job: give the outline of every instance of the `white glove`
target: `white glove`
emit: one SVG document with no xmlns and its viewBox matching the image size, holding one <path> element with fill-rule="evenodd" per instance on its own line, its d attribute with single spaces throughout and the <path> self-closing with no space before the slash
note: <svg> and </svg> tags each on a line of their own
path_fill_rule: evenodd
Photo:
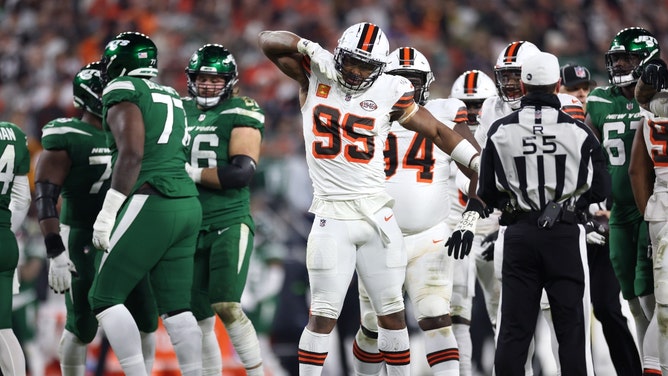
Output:
<svg viewBox="0 0 668 376">
<path fill-rule="evenodd" d="M 57 293 L 64 293 L 70 289 L 71 285 L 72 273 L 76 273 L 76 269 L 69 257 L 68 251 L 66 250 L 59 255 L 51 259 L 50 262 L 48 276 L 48 285 Z"/>
<path fill-rule="evenodd" d="M 301 38 L 297 44 L 297 48 L 299 52 L 310 57 L 312 64 L 316 66 L 321 73 L 330 80 L 334 80 L 338 77 L 334 65 L 333 55 L 318 44 L 307 39 Z"/>
<path fill-rule="evenodd" d="M 108 251 L 110 247 L 110 237 L 116 218 L 118 211 L 126 199 L 126 196 L 112 188 L 108 190 L 101 210 L 99 213 L 93 226 L 93 245 L 97 248 L 106 251 Z"/>
<path fill-rule="evenodd" d="M 604 245 L 606 244 L 606 240 L 605 236 L 595 231 L 592 231 L 586 234 L 586 242 L 589 244 L 600 245 Z"/>
<path fill-rule="evenodd" d="M 201 183 L 201 177 L 203 169 L 204 168 L 194 167 L 193 167 L 188 163 L 185 164 L 185 169 L 192 181 L 196 183 Z"/>
</svg>

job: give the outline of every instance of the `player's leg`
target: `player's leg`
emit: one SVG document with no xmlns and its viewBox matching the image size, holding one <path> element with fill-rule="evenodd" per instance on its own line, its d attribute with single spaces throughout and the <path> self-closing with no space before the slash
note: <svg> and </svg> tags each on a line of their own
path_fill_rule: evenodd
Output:
<svg viewBox="0 0 668 376">
<path fill-rule="evenodd" d="M 202 343 L 202 333 L 190 308 L 194 266 L 194 257 L 198 234 L 201 223 L 201 205 L 196 197 L 179 199 L 166 199 L 158 198 L 151 213 L 164 219 L 157 225 L 161 228 L 153 227 L 146 231 L 144 236 L 162 236 L 168 238 L 167 246 L 160 259 L 150 273 L 151 283 L 158 309 L 175 351 L 181 372 L 184 376 L 201 375 L 202 359 L 201 355 Z"/>
<path fill-rule="evenodd" d="M 156 344 L 156 332 L 158 325 L 158 318 L 159 314 L 148 276 L 145 276 L 131 292 L 127 299 L 125 304 L 132 315 L 140 332 L 142 351 L 145 367 L 150 376 L 155 358 Z"/>
<path fill-rule="evenodd" d="M 473 244 L 473 248 L 469 257 L 454 261 L 453 284 L 451 307 L 453 325 L 452 326 L 459 352 L 459 365 L 460 375 L 465 376 L 470 376 L 472 373 L 472 344 L 470 331 L 473 302 L 475 294 L 475 254 L 482 253 L 480 243 L 483 237 L 475 236 Z M 495 279 L 492 274 L 492 279 Z"/>
<path fill-rule="evenodd" d="M 668 225 L 665 221 L 649 222 L 649 231 L 652 241 L 652 256 L 655 267 L 654 268 L 656 307 L 655 319 L 658 325 L 658 353 L 661 372 L 668 373 L 668 271 L 668 257 L 665 255 L 668 250 Z"/>
<path fill-rule="evenodd" d="M 198 237 L 196 253 L 194 259 L 194 266 L 193 281 L 191 297 L 191 308 L 194 315 L 202 332 L 202 376 L 207 376 L 220 375 L 223 370 L 222 355 L 215 331 L 215 323 L 216 315 L 212 308 L 209 298 L 209 264 L 211 245 L 211 241 L 217 237 L 217 231 L 212 232 L 200 232 Z"/>
<path fill-rule="evenodd" d="M 96 261 L 101 259 L 102 254 L 91 245 L 92 231 L 75 228 L 60 224 L 61 236 L 66 241 L 70 257 L 78 273 L 72 277 L 71 290 L 65 294 L 66 310 L 66 319 L 65 328 L 61 337 L 58 351 L 62 376 L 84 376 L 86 369 L 86 360 L 87 346 L 93 339 L 97 333 L 98 323 L 88 301 L 88 294 L 94 278 Z"/>
<path fill-rule="evenodd" d="M 224 324 L 231 341 L 246 371 L 249 376 L 263 376 L 264 372 L 259 342 L 255 328 L 241 308 L 241 296 L 246 283 L 254 238 L 252 227 L 252 221 L 249 217 L 244 223 L 237 223 L 224 229 L 216 230 L 216 238 L 211 241 L 209 296 L 213 308 Z M 208 236 L 215 236 L 210 232 Z"/>
<path fill-rule="evenodd" d="M 343 221 L 315 216 L 307 242 L 306 259 L 306 264 L 308 272 L 311 298 L 311 312 L 308 323 L 302 332 L 298 345 L 299 369 L 300 375 L 320 375 L 326 358 L 330 349 L 330 336 L 338 318 L 355 268 L 357 250 L 355 244 L 360 241 L 374 235 L 374 229 L 366 222 L 359 220 Z"/>
<path fill-rule="evenodd" d="M 402 287 L 406 276 L 407 255 L 402 234 L 390 208 L 384 207 L 373 215 L 373 236 L 369 236 L 364 232 L 355 229 L 356 235 L 353 239 L 365 236 L 364 242 L 354 242 L 353 244 L 364 244 L 357 250 L 357 268 L 358 276 L 366 288 L 370 299 L 378 317 L 378 338 L 379 350 L 383 357 L 389 374 L 406 374 L 410 369 L 410 362 L 409 337 L 406 325 Z"/>
<path fill-rule="evenodd" d="M 25 357 L 17 338 L 12 329 L 12 318 L 11 320 L 14 272 L 18 263 L 19 252 L 17 243 L 14 235 L 9 228 L 0 229 L 0 244 L 2 244 L 2 252 L 0 252 L 0 371 L 5 375 L 26 376 L 26 368 Z"/>
<path fill-rule="evenodd" d="M 355 336 L 353 344 L 353 367 L 356 375 L 361 376 L 366 376 L 379 375 L 383 367 L 383 359 L 378 349 L 378 328 L 377 317 L 362 281 L 358 279 L 358 287 L 360 307 L 360 316 L 361 320 L 360 327 Z"/>
</svg>

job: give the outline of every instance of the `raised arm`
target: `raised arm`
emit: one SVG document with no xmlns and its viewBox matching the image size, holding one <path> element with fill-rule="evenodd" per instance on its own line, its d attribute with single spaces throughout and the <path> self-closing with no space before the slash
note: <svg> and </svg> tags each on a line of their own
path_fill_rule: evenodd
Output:
<svg viewBox="0 0 668 376">
<path fill-rule="evenodd" d="M 285 74 L 299 83 L 300 89 L 305 90 L 308 88 L 308 79 L 302 67 L 302 61 L 304 56 L 298 51 L 298 43 L 302 38 L 292 32 L 286 31 L 261 31 L 258 36 L 258 45 L 265 55 Z"/>
<path fill-rule="evenodd" d="M 644 126 L 640 126 L 636 131 L 632 146 L 629 168 L 629 174 L 635 201 L 640 213 L 644 215 L 647 202 L 653 191 L 654 175 L 653 163 L 647 151 L 644 139 Z M 643 122 L 647 121 L 644 118 Z"/>
</svg>

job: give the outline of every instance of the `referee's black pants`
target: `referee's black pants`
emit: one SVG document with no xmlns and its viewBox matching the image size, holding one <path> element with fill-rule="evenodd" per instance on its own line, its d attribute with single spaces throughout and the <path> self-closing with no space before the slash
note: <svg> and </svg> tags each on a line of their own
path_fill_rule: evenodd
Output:
<svg viewBox="0 0 668 376">
<path fill-rule="evenodd" d="M 539 311 L 542 289 L 545 288 L 549 300 L 557 339 L 559 343 L 559 355 L 562 375 L 569 376 L 587 375 L 586 348 L 585 303 L 588 307 L 589 293 L 585 294 L 585 248 L 584 231 L 580 225 L 557 223 L 550 229 L 540 229 L 536 223 L 536 218 L 532 217 L 508 226 L 504 235 L 504 251 L 502 269 L 501 315 L 495 360 L 495 372 L 497 376 L 524 376 L 524 365 L 526 361 L 529 345 L 533 336 Z"/>
<path fill-rule="evenodd" d="M 605 339 L 607 343 L 611 359 L 617 374 L 618 375 L 640 376 L 643 372 L 637 347 L 628 326 L 626 317 L 622 313 L 620 301 L 620 287 L 609 258 L 609 247 L 589 244 L 588 249 L 588 261 L 590 272 L 590 291 L 593 310 L 596 319 L 600 321 Z"/>
</svg>

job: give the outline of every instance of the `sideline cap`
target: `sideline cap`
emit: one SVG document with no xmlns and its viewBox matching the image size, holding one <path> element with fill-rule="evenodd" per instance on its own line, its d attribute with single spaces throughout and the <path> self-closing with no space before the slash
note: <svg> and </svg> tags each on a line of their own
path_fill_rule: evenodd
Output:
<svg viewBox="0 0 668 376">
<path fill-rule="evenodd" d="M 566 64 L 561 69 L 561 85 L 568 87 L 573 87 L 583 83 L 587 83 L 591 87 L 596 86 L 597 82 L 591 79 L 590 71 L 586 67 L 579 65 L 574 65 Z"/>
<path fill-rule="evenodd" d="M 539 52 L 528 57 L 523 63 L 521 69 L 521 79 L 523 83 L 536 86 L 543 85 L 549 85 L 557 83 L 560 77 L 560 69 L 557 57 L 549 53 L 543 52 Z"/>
</svg>

